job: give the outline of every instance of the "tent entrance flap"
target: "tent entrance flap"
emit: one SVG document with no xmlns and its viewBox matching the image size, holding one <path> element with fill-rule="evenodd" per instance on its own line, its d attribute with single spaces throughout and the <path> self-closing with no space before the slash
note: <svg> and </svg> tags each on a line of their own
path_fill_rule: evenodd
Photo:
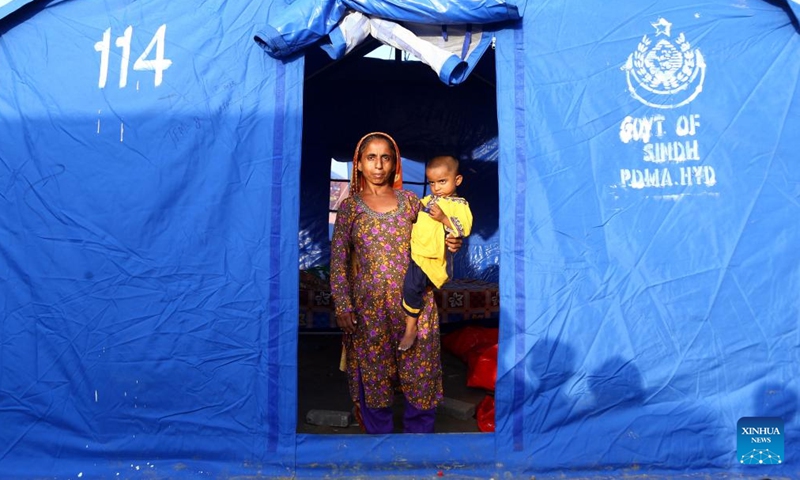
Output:
<svg viewBox="0 0 800 480">
<path fill-rule="evenodd" d="M 505 23 L 519 20 L 524 9 L 524 2 L 520 5 L 510 2 L 449 2 L 444 9 L 443 4 L 427 5 L 423 2 L 413 5 L 396 6 L 390 2 L 349 3 L 345 5 L 337 1 L 312 3 L 299 1 L 290 7 L 274 14 L 255 36 L 256 42 L 269 54 L 277 58 L 286 58 L 317 43 L 334 59 L 340 59 L 369 37 L 412 55 L 431 67 L 446 85 L 455 85 L 464 81 L 493 40 L 493 33 Z"/>
</svg>

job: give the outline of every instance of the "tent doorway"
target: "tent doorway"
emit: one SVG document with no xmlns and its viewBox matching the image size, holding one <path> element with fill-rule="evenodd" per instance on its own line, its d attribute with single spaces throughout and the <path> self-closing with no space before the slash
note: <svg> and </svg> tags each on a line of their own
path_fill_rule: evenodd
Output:
<svg viewBox="0 0 800 480">
<path fill-rule="evenodd" d="M 468 199 L 475 218 L 473 233 L 456 257 L 455 277 L 487 285 L 487 293 L 476 293 L 472 311 L 459 310 L 442 317 L 442 338 L 464 327 L 496 328 L 498 320 L 497 293 L 499 263 L 497 139 L 498 135 L 494 51 L 487 52 L 464 83 L 454 87 L 445 86 L 428 66 L 388 49 L 390 54 L 381 53 L 378 42 L 365 42 L 341 61 L 331 62 L 322 51 L 307 51 L 305 60 L 304 107 L 300 196 L 300 321 L 298 345 L 298 433 L 359 433 L 358 425 L 344 426 L 343 420 L 351 409 L 345 374 L 338 370 L 341 337 L 333 319 L 325 284 L 329 259 L 329 243 L 339 187 L 345 187 L 354 147 L 363 134 L 373 131 L 386 131 L 397 140 L 403 159 L 405 187 L 423 195 L 428 193 L 424 184 L 424 162 L 433 155 L 450 152 L 462 160 L 461 169 L 465 179 L 458 193 Z M 443 350 L 445 398 L 475 405 L 489 393 L 484 389 L 466 386 L 468 368 L 464 360 Z M 436 432 L 479 432 L 475 418 L 462 410 L 445 410 L 437 416 Z"/>
</svg>

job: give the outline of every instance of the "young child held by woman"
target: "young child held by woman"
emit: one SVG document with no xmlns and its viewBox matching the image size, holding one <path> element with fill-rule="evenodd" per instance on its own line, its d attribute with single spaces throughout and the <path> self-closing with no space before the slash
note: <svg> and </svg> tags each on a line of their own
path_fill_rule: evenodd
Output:
<svg viewBox="0 0 800 480">
<path fill-rule="evenodd" d="M 464 198 L 457 196 L 456 189 L 462 182 L 463 178 L 459 171 L 459 162 L 454 156 L 436 156 L 426 164 L 426 177 L 432 193 L 422 199 L 423 210 L 419 213 L 411 233 L 411 260 L 404 279 L 402 304 L 406 317 L 406 331 L 397 349 L 405 351 L 413 346 L 417 333 L 417 319 L 423 306 L 423 295 L 430 284 L 439 289 L 452 277 L 452 256 L 446 250 L 445 239 L 449 236 L 463 238 L 470 234 L 473 219 L 468 203 Z"/>
</svg>

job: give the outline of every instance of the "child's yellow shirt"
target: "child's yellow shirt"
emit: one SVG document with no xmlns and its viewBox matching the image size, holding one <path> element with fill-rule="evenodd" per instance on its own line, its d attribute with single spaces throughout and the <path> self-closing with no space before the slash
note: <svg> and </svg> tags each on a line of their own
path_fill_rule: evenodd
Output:
<svg viewBox="0 0 800 480">
<path fill-rule="evenodd" d="M 446 250 L 445 237 L 446 233 L 456 237 L 465 237 L 469 235 L 472 227 L 473 219 L 468 203 L 463 197 L 436 197 L 432 195 L 428 195 L 421 200 L 423 206 L 412 229 L 411 240 L 411 256 L 435 286 L 439 289 L 448 279 L 446 264 Z M 450 230 L 445 228 L 443 224 L 435 220 L 427 213 L 427 209 L 433 204 L 437 204 L 448 218 L 454 228 Z"/>
</svg>

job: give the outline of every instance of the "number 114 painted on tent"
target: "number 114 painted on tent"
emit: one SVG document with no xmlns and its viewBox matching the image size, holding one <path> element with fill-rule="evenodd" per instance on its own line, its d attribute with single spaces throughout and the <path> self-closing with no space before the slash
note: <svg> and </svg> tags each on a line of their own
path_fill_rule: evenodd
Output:
<svg viewBox="0 0 800 480">
<path fill-rule="evenodd" d="M 142 71 L 154 71 L 154 83 L 157 88 L 163 82 L 163 72 L 171 66 L 172 61 L 164 57 L 166 24 L 162 24 L 157 30 L 146 48 L 133 64 L 133 70 Z M 124 31 L 123 35 L 115 39 L 115 46 L 122 50 L 120 68 L 119 88 L 124 88 L 127 84 L 128 71 L 130 62 L 131 42 L 133 34 L 133 26 L 128 26 Z M 102 40 L 95 43 L 94 49 L 101 54 L 98 88 L 105 88 L 108 79 L 109 57 L 111 46 L 111 27 L 104 31 Z M 147 59 L 155 47 L 155 58 L 150 60 Z"/>
</svg>

